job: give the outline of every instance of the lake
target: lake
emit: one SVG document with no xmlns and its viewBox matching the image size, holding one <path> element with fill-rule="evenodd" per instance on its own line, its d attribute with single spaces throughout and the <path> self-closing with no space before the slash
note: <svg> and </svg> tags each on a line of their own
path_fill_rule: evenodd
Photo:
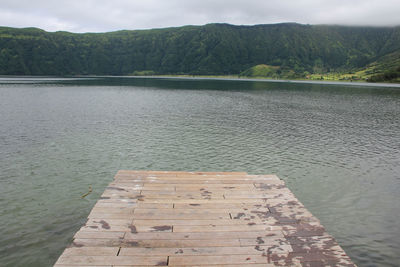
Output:
<svg viewBox="0 0 400 267">
<path fill-rule="evenodd" d="M 99 77 L 78 79 L 38 78 L 0 78 L 0 266 L 52 266 L 85 220 L 92 207 L 119 169 L 195 171 L 244 171 L 250 174 L 278 174 L 298 198 L 321 221 L 358 266 L 397 266 L 400 260 L 400 88 L 383 87 L 359 84 L 331 84 L 229 80 Z M 90 185 L 94 191 L 83 200 L 79 197 L 88 191 Z"/>
</svg>

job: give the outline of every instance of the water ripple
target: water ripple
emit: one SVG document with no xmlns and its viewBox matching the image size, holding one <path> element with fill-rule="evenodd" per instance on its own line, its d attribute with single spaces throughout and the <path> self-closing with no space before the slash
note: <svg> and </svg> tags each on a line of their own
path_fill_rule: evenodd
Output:
<svg viewBox="0 0 400 267">
<path fill-rule="evenodd" d="M 309 84 L 209 81 L 132 79 L 120 83 L 125 86 L 110 86 L 120 81 L 112 80 L 63 81 L 63 87 L 46 80 L 46 84 L 0 84 L 0 221 L 7 222 L 0 227 L 0 257 L 4 266 L 51 266 L 85 219 L 91 208 L 118 169 L 196 170 L 211 171 L 245 171 L 256 174 L 275 173 L 284 179 L 291 189 L 313 214 L 317 216 L 359 266 L 396 266 L 400 249 L 399 206 L 400 178 L 400 91 L 387 88 L 332 86 Z M 90 185 L 94 191 L 83 201 L 79 196 L 86 192 Z"/>
</svg>

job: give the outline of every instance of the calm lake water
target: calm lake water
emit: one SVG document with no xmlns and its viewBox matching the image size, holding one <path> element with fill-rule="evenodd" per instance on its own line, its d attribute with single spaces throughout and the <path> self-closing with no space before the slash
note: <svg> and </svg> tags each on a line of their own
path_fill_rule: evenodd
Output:
<svg viewBox="0 0 400 267">
<path fill-rule="evenodd" d="M 281 177 L 300 200 L 323 224 L 359 266 L 399 266 L 400 245 L 400 88 L 294 83 L 214 80 L 116 78 L 77 79 L 4 79 L 0 80 L 0 266 L 51 266 L 71 240 L 74 233 L 80 228 L 92 207 L 118 169 L 133 169 L 203 171 L 245 171 L 251 174 L 275 173 Z M 85 199 L 79 198 L 92 186 L 94 191 Z"/>
</svg>

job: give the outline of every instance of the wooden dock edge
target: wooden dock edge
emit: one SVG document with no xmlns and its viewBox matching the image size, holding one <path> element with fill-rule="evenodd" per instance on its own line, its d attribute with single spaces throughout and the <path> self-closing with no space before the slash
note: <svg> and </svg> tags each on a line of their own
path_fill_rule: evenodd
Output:
<svg viewBox="0 0 400 267">
<path fill-rule="evenodd" d="M 103 267 L 142 266 L 200 266 L 205 267 L 228 266 L 356 266 L 333 238 L 326 232 L 320 221 L 307 210 L 276 175 L 249 175 L 243 172 L 185 172 L 120 170 L 106 189 L 89 214 L 87 221 L 75 235 L 72 243 L 57 260 L 55 267 L 99 266 Z"/>
</svg>

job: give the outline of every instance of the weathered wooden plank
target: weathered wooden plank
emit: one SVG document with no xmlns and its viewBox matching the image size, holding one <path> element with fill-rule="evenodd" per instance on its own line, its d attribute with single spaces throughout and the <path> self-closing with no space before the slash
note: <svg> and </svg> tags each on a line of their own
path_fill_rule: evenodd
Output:
<svg viewBox="0 0 400 267">
<path fill-rule="evenodd" d="M 222 214 L 218 213 L 199 213 L 195 214 L 195 213 L 191 214 L 187 213 L 172 213 L 172 212 L 168 214 L 164 213 L 148 212 L 140 212 L 136 213 L 135 211 L 134 218 L 137 219 L 149 219 L 153 220 L 162 219 L 169 219 L 190 220 L 194 220 L 192 219 L 199 220 L 208 220 L 213 219 L 217 220 L 222 219 L 229 219 L 230 217 L 229 213 Z"/>
<path fill-rule="evenodd" d="M 191 204 L 204 204 L 215 203 L 219 204 L 228 203 L 257 203 L 261 204 L 266 203 L 266 200 L 262 199 L 247 198 L 231 199 L 178 199 L 171 199 L 167 198 L 153 199 L 148 199 L 144 198 L 142 203 L 150 203 L 154 204 L 163 203 L 176 203 L 180 204 L 184 203 Z"/>
<path fill-rule="evenodd" d="M 265 182 L 265 179 L 251 180 L 239 180 L 241 179 L 235 180 L 229 180 L 207 179 L 203 180 L 189 179 L 184 179 L 178 178 L 167 180 L 160 179 L 142 178 L 136 178 L 132 179 L 116 179 L 115 182 L 122 183 L 125 181 L 131 183 L 150 183 L 154 185 L 155 184 L 166 184 L 166 185 L 183 183 L 188 184 L 222 184 L 244 184 L 253 185 L 254 187 L 254 183 L 261 183 Z"/>
<path fill-rule="evenodd" d="M 138 203 L 138 201 L 137 199 L 121 198 L 116 198 L 112 199 L 111 197 L 100 197 L 100 198 L 97 203 L 118 203 L 133 204 Z"/>
<path fill-rule="evenodd" d="M 92 209 L 91 213 L 107 213 L 126 214 L 133 214 L 135 207 L 130 206 L 126 207 L 121 206 L 117 207 L 105 207 L 97 206 L 97 205 Z"/>
<path fill-rule="evenodd" d="M 67 248 L 63 253 L 64 256 L 68 255 L 83 256 L 117 256 L 119 249 L 118 247 L 79 247 L 81 248 L 75 247 L 70 247 L 72 248 Z"/>
<path fill-rule="evenodd" d="M 245 175 L 248 173 L 244 172 L 208 172 L 188 171 L 159 171 L 141 170 L 119 170 L 116 175 L 121 174 L 143 174 L 162 175 L 168 175 L 185 174 L 204 175 L 210 174 L 211 175 L 219 175 L 217 174 L 225 175 L 229 174 L 230 175 Z"/>
<path fill-rule="evenodd" d="M 81 238 L 86 239 L 90 239 L 88 238 L 95 239 L 121 239 L 124 237 L 125 233 L 126 232 L 115 232 L 97 231 L 98 232 L 80 230 L 75 234 L 74 238 L 77 239 Z"/>
<path fill-rule="evenodd" d="M 208 203 L 200 204 L 180 203 L 176 203 L 173 208 L 180 209 L 201 209 L 214 210 L 218 209 L 235 210 L 253 210 L 262 208 L 266 209 L 270 206 L 257 204 L 249 203 L 222 203 L 224 204 L 218 203 Z"/>
<path fill-rule="evenodd" d="M 222 175 L 218 176 L 210 175 L 205 176 L 201 176 L 193 175 L 195 176 L 187 175 L 183 175 L 179 177 L 171 176 L 150 176 L 139 178 L 135 177 L 129 178 L 131 177 L 117 177 L 116 180 L 135 180 L 142 179 L 142 181 L 152 182 L 161 180 L 168 181 L 174 181 L 178 180 L 183 181 L 223 181 L 227 180 L 232 181 L 238 180 L 239 181 L 248 181 L 253 184 L 255 180 L 258 183 L 267 183 L 276 184 L 281 181 L 272 178 L 259 176 L 255 177 L 241 176 Z"/>
<path fill-rule="evenodd" d="M 89 218 L 85 224 L 84 226 L 98 226 L 99 228 L 108 229 L 113 226 L 127 226 L 131 224 L 132 223 L 132 219 L 109 219 L 105 220 L 101 219 L 93 219 Z"/>
<path fill-rule="evenodd" d="M 278 181 L 274 179 L 265 177 L 259 177 L 253 178 L 246 176 L 230 176 L 222 175 L 218 176 L 212 175 L 188 175 L 172 176 L 168 175 L 162 176 L 158 175 L 158 176 L 121 176 L 116 176 L 115 181 L 127 180 L 131 181 L 138 180 L 150 182 L 160 180 L 167 180 L 165 181 L 178 180 L 186 181 L 193 180 L 201 181 L 208 180 L 216 180 L 220 181 L 229 180 L 233 180 L 256 181 L 260 181 L 259 183 L 268 182 L 272 183 Z"/>
<path fill-rule="evenodd" d="M 137 202 L 133 203 L 109 202 L 99 202 L 95 204 L 92 210 L 93 211 L 94 210 L 108 212 L 128 212 L 126 211 L 134 212 L 132 211 L 140 205 L 138 205 L 139 203 Z"/>
<path fill-rule="evenodd" d="M 188 175 L 197 176 L 245 176 L 248 174 L 245 172 L 180 172 L 182 173 L 177 173 L 177 176 L 184 176 Z"/>
<path fill-rule="evenodd" d="M 254 238 L 240 238 L 240 245 L 243 246 L 250 246 L 265 245 L 276 246 L 280 246 L 284 244 L 287 245 L 291 245 L 291 243 L 282 235 L 283 236 L 276 235 L 272 235 L 270 236 L 266 236 Z"/>
<path fill-rule="evenodd" d="M 123 240 L 112 239 L 96 239 L 91 238 L 87 239 L 74 239 L 72 246 L 75 247 L 83 247 L 87 246 L 92 247 L 102 247 L 106 246 L 111 247 L 213 247 L 218 246 L 222 247 L 229 246 L 240 246 L 240 242 L 239 239 L 229 239 L 213 240 L 209 239 L 193 240 L 144 240 L 122 239 Z"/>
<path fill-rule="evenodd" d="M 86 265 L 88 264 L 82 265 L 77 265 L 61 264 L 57 264 L 53 266 L 56 267 L 89 267 L 87 266 L 94 267 L 115 267 L 115 264 L 114 266 L 110 265 Z M 141 266 L 134 266 L 137 267 L 143 267 Z M 147 267 L 149 266 L 144 266 Z M 126 267 L 125 265 L 124 267 Z"/>
<path fill-rule="evenodd" d="M 278 254 L 246 255 L 232 255 L 228 257 L 226 256 L 213 255 L 191 256 L 184 256 L 176 255 L 168 257 L 170 266 L 187 266 L 200 265 L 198 266 L 221 264 L 221 265 L 228 264 L 271 264 L 276 265 L 276 264 L 288 266 L 304 266 L 304 264 L 316 266 L 343 266 L 339 264 L 341 262 L 336 255 L 330 255 L 327 253 L 295 253 L 291 252 L 286 255 Z M 343 260 L 350 264 L 350 266 L 354 266 L 348 258 L 344 256 Z"/>
<path fill-rule="evenodd" d="M 245 192 L 247 191 L 239 192 L 234 192 L 230 191 L 232 192 L 225 192 L 224 195 L 225 198 L 229 197 L 234 198 L 234 197 L 239 198 L 247 197 L 248 193 L 255 193 L 253 194 L 254 196 L 252 197 L 263 198 L 273 199 L 286 198 L 293 198 L 295 199 L 294 195 L 281 191 L 277 191 L 267 192 L 268 193 L 257 191 L 259 192 Z"/>
<path fill-rule="evenodd" d="M 227 184 L 217 183 L 211 183 L 206 185 L 205 187 L 205 183 L 185 183 L 179 182 L 177 183 L 169 183 L 168 186 L 174 186 L 177 190 L 180 189 L 184 190 L 189 189 L 195 189 L 197 190 L 202 188 L 205 189 L 209 190 L 218 189 L 226 189 L 230 190 L 232 189 L 249 190 L 253 190 L 257 188 L 251 183 L 242 184 L 240 183 L 234 184 L 225 185 Z M 153 183 L 151 185 L 149 184 L 144 185 L 150 187 L 152 187 L 157 188 L 155 187 L 160 187 L 164 188 L 165 185 L 161 184 Z"/>
<path fill-rule="evenodd" d="M 135 189 L 139 190 L 143 188 L 144 184 L 143 182 L 135 182 L 127 180 L 121 180 L 119 181 L 114 181 L 109 184 L 110 187 L 120 187 L 124 188 Z"/>
<path fill-rule="evenodd" d="M 247 175 L 247 173 L 245 172 L 208 172 L 188 171 L 159 171 L 139 170 L 119 170 L 116 175 L 145 175 Z"/>
<path fill-rule="evenodd" d="M 222 195 L 203 194 L 205 195 L 199 194 L 183 194 L 174 196 L 158 195 L 144 195 L 140 198 L 143 200 L 163 199 L 167 198 L 171 201 L 178 200 L 196 200 L 196 199 L 200 200 L 204 199 L 209 200 L 220 199 L 218 200 L 223 200 L 226 198 L 221 194 Z"/>
<path fill-rule="evenodd" d="M 273 226 L 269 227 L 273 229 L 248 231 L 241 231 L 199 232 L 172 232 L 172 226 L 162 226 L 154 227 L 157 229 L 150 231 L 140 231 L 141 227 L 137 226 L 133 226 L 129 228 L 130 232 L 120 233 L 122 232 L 104 231 L 95 231 L 83 229 L 76 233 L 75 238 L 90 239 L 88 238 L 97 239 L 120 239 L 123 237 L 129 239 L 136 239 L 140 240 L 151 239 L 155 240 L 160 239 L 195 239 L 232 238 L 244 238 L 267 237 L 275 236 L 280 238 L 286 236 L 286 232 L 281 230 L 281 227 Z M 296 234 L 295 236 L 312 236 L 306 233 Z M 325 235 L 325 233 L 321 233 L 317 235 Z"/>
<path fill-rule="evenodd" d="M 196 226 L 183 226 L 175 225 L 174 228 L 174 232 L 181 232 L 185 233 L 186 232 L 190 233 L 197 232 L 203 233 L 214 232 L 228 232 L 247 231 L 248 233 L 256 231 L 277 231 L 277 230 L 281 231 L 284 229 L 280 226 L 274 226 L 259 224 L 252 223 L 248 223 L 244 225 L 218 225 Z M 289 234 L 289 229 L 288 232 Z"/>
<path fill-rule="evenodd" d="M 150 204 L 139 202 L 130 203 L 116 202 L 99 202 L 99 201 L 95 204 L 94 208 L 117 208 L 115 209 L 124 208 L 136 208 L 157 209 L 169 209 L 173 208 L 173 204 L 166 204 L 162 203 L 154 204 Z"/>
<path fill-rule="evenodd" d="M 249 220 L 245 220 L 244 218 L 234 219 L 236 220 L 231 219 L 211 220 L 181 220 L 177 219 L 173 220 L 164 219 L 152 220 L 146 220 L 134 219 L 132 223 L 137 226 L 139 225 L 146 226 L 175 225 L 173 226 L 180 225 L 246 225 L 254 223 L 259 224 L 275 225 L 277 222 L 277 220 L 271 217 L 263 220 L 256 218 Z"/>
<path fill-rule="evenodd" d="M 77 264 L 79 265 L 73 264 L 75 265 L 67 264 L 55 264 L 54 267 L 89 267 L 87 266 L 94 267 L 114 267 L 116 266 L 108 265 L 88 265 L 87 263 L 82 265 Z M 138 267 L 140 266 L 136 266 L 134 267 Z"/>
<path fill-rule="evenodd" d="M 259 246 L 237 247 L 205 247 L 183 248 L 121 248 L 119 255 L 143 255 L 166 256 L 172 255 L 183 256 L 189 256 L 212 255 L 261 255 L 264 253 L 270 253 L 279 254 L 288 253 L 293 251 L 290 245 L 286 245 L 281 247 L 278 251 L 277 248 L 270 246 Z"/>
<path fill-rule="evenodd" d="M 200 191 L 193 191 L 185 192 L 179 191 L 181 192 L 173 191 L 166 192 L 156 191 L 142 191 L 141 194 L 142 195 L 147 198 L 174 198 L 172 199 L 179 198 L 187 198 L 191 199 L 196 198 L 201 198 L 207 196 L 211 196 L 211 194 L 213 198 L 224 198 L 224 193 L 222 192 L 218 192 L 206 190 L 202 191 L 198 190 Z"/>
<path fill-rule="evenodd" d="M 117 265 L 115 264 L 124 265 L 162 265 L 167 266 L 167 257 L 163 256 L 88 256 L 62 255 L 59 259 L 56 264 L 82 265 L 90 264 L 91 265 Z"/>
<path fill-rule="evenodd" d="M 245 263 L 247 264 L 241 263 L 243 264 L 224 264 L 200 265 L 184 265 L 187 267 L 240 267 L 244 266 L 251 267 L 273 267 L 278 266 L 274 264 L 270 264 L 262 263 L 263 264 Z M 180 265 L 168 265 L 171 266 L 182 266 Z M 301 266 L 300 264 L 298 265 L 290 265 L 293 266 Z M 289 266 L 287 265 L 279 265 L 282 266 Z"/>
<path fill-rule="evenodd" d="M 173 226 L 171 225 L 157 225 L 157 223 L 155 223 L 149 226 L 135 225 L 131 223 L 128 223 L 124 225 L 109 225 L 106 228 L 102 226 L 98 225 L 88 224 L 84 226 L 80 229 L 81 231 L 94 232 L 130 232 L 134 233 L 136 232 L 140 233 L 149 232 L 172 232 Z"/>
<path fill-rule="evenodd" d="M 156 267 L 157 266 L 157 267 L 162 266 L 167 266 L 169 265 L 114 265 L 111 267 L 154 267 L 152 266 Z"/>
<path fill-rule="evenodd" d="M 132 185 L 130 186 L 126 184 L 111 184 L 105 188 L 105 192 L 109 191 L 112 192 L 116 191 L 119 192 L 125 192 L 134 193 L 138 191 L 142 190 L 143 186 L 142 184 L 138 185 Z"/>
<path fill-rule="evenodd" d="M 190 233 L 178 232 L 147 233 L 126 233 L 124 239 L 141 240 L 195 240 L 232 239 L 241 239 L 239 238 L 248 239 L 262 237 L 273 239 L 281 239 L 285 237 L 281 231 L 248 231 L 250 232 L 242 231 L 243 232 L 235 231 L 237 232 L 229 231 L 223 232 L 194 232 Z"/>
<path fill-rule="evenodd" d="M 129 219 L 133 219 L 133 212 L 126 213 L 126 212 L 109 213 L 99 212 L 91 212 L 88 217 L 88 218 L 93 219 Z"/>
<path fill-rule="evenodd" d="M 195 265 L 230 264 L 252 264 L 256 263 L 260 264 L 264 264 L 268 263 L 267 255 L 263 256 L 264 255 L 232 255 L 228 257 L 227 256 L 211 255 L 204 255 L 200 256 L 169 256 L 169 264 L 172 266 L 182 266 Z"/>
<path fill-rule="evenodd" d="M 101 197 L 105 198 L 103 197 L 120 198 L 129 198 L 134 199 L 142 194 L 139 193 L 141 192 L 139 191 L 135 191 L 135 193 L 128 192 L 112 191 L 114 192 L 105 191 L 101 196 Z"/>
<path fill-rule="evenodd" d="M 143 190 L 141 191 L 175 191 L 176 187 L 176 185 L 172 184 L 156 184 L 146 183 L 144 187 L 143 185 Z"/>
<path fill-rule="evenodd" d="M 252 183 L 240 184 L 230 184 L 228 185 L 220 183 L 216 183 L 206 184 L 207 185 L 205 188 L 205 183 L 185 183 L 179 182 L 177 183 L 170 183 L 166 184 L 162 183 L 145 183 L 142 190 L 147 191 L 174 191 L 176 188 L 176 191 L 186 191 L 184 190 L 193 191 L 199 191 L 200 189 L 215 190 L 226 190 L 230 191 L 241 190 L 261 190 L 257 188 Z M 117 184 L 122 184 L 122 182 Z"/>
<path fill-rule="evenodd" d="M 221 194 L 225 193 L 229 191 L 250 192 L 257 192 L 257 189 L 252 187 L 252 184 L 233 184 L 229 185 L 223 184 L 210 184 L 206 186 L 203 185 L 205 184 L 193 184 L 195 186 L 188 186 L 192 184 L 182 184 L 183 185 L 178 185 L 174 188 L 176 188 L 176 192 L 200 192 L 205 190 L 217 193 L 221 193 Z"/>
<path fill-rule="evenodd" d="M 250 210 L 245 208 L 224 208 L 206 209 L 202 209 L 180 208 L 176 208 L 176 207 L 172 209 L 158 209 L 160 210 L 153 209 L 141 208 L 137 208 L 134 210 L 134 214 L 145 213 L 151 212 L 152 213 L 164 214 L 168 215 L 173 213 L 174 214 L 206 214 L 213 213 L 217 214 L 234 213 L 258 211 L 262 211 L 269 212 L 269 209 L 264 207 L 256 208 Z"/>
</svg>

